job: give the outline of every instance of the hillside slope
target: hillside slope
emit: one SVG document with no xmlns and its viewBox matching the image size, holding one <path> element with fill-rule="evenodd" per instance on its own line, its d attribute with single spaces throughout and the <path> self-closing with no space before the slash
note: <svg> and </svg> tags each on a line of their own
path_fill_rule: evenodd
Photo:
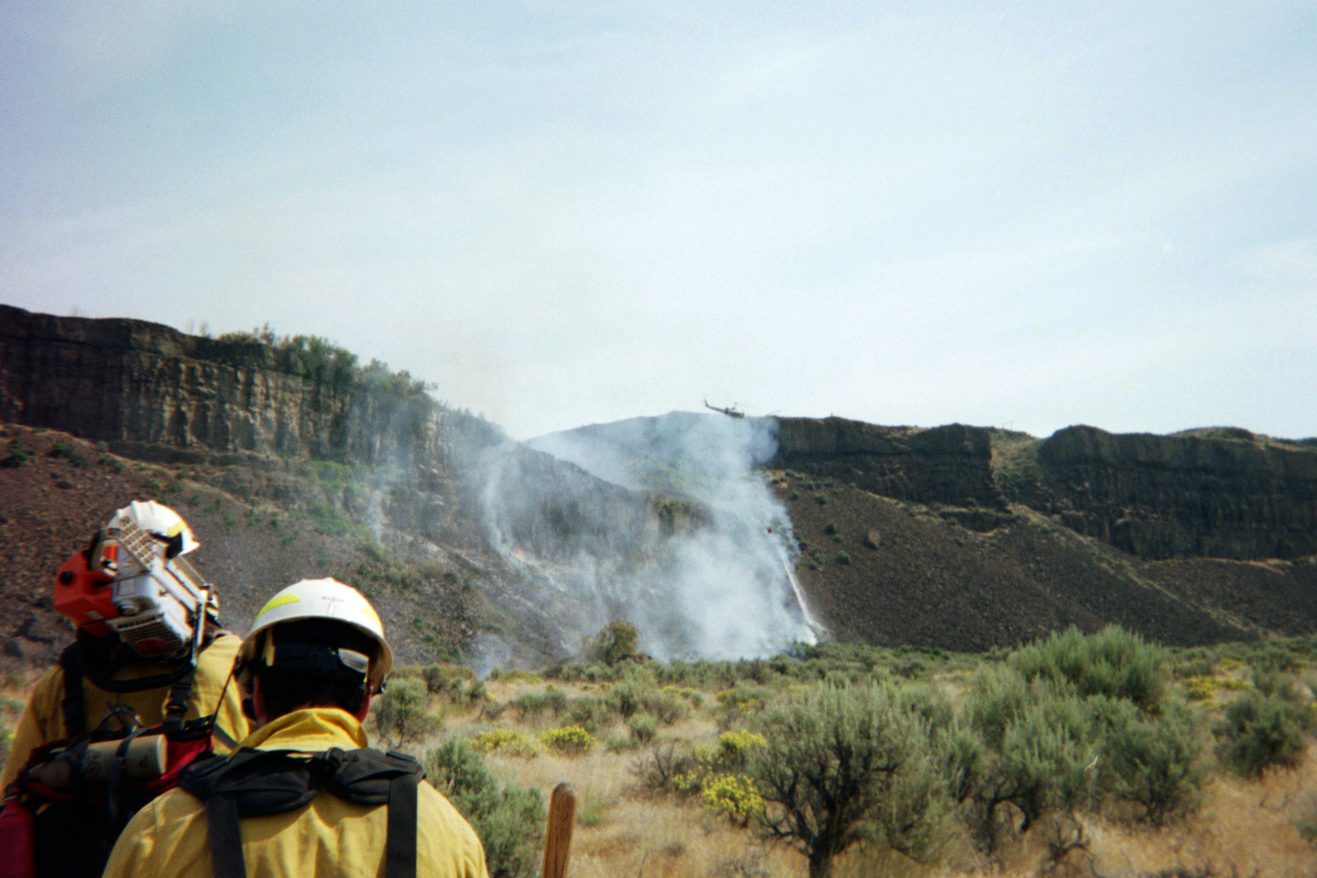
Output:
<svg viewBox="0 0 1317 878">
<path fill-rule="evenodd" d="M 334 575 L 361 586 L 380 603 L 404 662 L 456 656 L 483 665 L 547 662 L 573 653 L 584 638 L 612 619 L 628 618 L 641 628 L 643 648 L 660 657 L 763 654 L 810 636 L 964 649 L 1010 645 L 1066 624 L 1092 629 L 1114 621 L 1163 641 L 1187 643 L 1317 631 L 1317 442 L 1275 440 L 1238 430 L 1213 430 L 1178 436 L 1116 436 L 1083 426 L 1044 439 L 968 426 L 886 427 L 841 419 L 761 419 L 677 413 L 567 431 L 524 445 L 509 441 L 496 426 L 436 402 L 422 383 L 313 338 L 250 334 L 224 339 L 198 338 L 142 321 L 61 318 L 0 306 L 0 463 L 0 539 L 0 643 L 12 659 L 48 662 L 65 634 L 46 597 L 53 569 L 119 505 L 134 497 L 157 497 L 180 508 L 204 542 L 197 563 L 220 587 L 227 623 L 240 631 L 265 595 L 298 577 Z"/>
</svg>

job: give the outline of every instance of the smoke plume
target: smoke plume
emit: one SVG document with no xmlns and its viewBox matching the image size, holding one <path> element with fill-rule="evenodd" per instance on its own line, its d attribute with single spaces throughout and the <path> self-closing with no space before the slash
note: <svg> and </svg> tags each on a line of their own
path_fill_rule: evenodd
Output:
<svg viewBox="0 0 1317 878">
<path fill-rule="evenodd" d="M 775 420 L 675 413 L 547 435 L 520 446 L 508 442 L 485 450 L 473 471 L 480 479 L 479 499 L 488 542 L 534 586 L 533 602 L 554 617 L 567 653 L 610 621 L 627 620 L 639 629 L 641 649 L 658 658 L 737 658 L 769 655 L 795 642 L 815 639 L 793 578 L 796 549 L 789 518 L 757 468 L 771 459 L 776 449 Z"/>
</svg>

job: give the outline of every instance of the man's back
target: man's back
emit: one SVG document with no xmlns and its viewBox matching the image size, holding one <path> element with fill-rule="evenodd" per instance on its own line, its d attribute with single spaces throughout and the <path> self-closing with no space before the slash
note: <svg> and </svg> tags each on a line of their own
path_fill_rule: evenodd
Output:
<svg viewBox="0 0 1317 878">
<path fill-rule="evenodd" d="M 384 874 L 384 855 L 387 836 L 387 807 L 357 804 L 322 790 L 310 803 L 293 811 L 241 819 L 242 846 L 247 875 L 376 876 Z M 205 804 L 190 793 L 176 789 L 160 797 L 138 813 L 121 836 L 104 874 L 113 878 L 188 878 L 213 874 Z M 422 782 L 417 789 L 417 875 L 441 878 L 487 878 L 482 846 L 473 829 L 451 804 L 428 783 Z M 319 753 L 335 746 L 349 751 L 367 745 L 360 723 L 345 711 L 333 708 L 309 708 L 292 712 L 270 722 L 243 741 L 243 748 Z"/>
<path fill-rule="evenodd" d="M 242 713 L 237 687 L 229 684 L 229 677 L 240 639 L 224 632 L 200 652 L 185 720 L 216 714 L 216 752 L 226 753 L 247 733 L 248 723 Z M 57 666 L 45 674 L 34 687 L 18 724 L 3 771 L 3 785 L 7 786 L 16 776 L 35 747 L 69 736 L 64 720 L 65 671 Z M 169 690 L 167 686 L 133 691 L 109 692 L 98 687 L 89 679 L 82 680 L 83 706 L 87 728 L 95 728 L 110 714 L 113 706 L 123 705 L 147 726 L 160 724 Z M 161 665 L 140 660 L 128 663 L 113 676 L 116 681 L 122 682 L 161 673 Z"/>
</svg>

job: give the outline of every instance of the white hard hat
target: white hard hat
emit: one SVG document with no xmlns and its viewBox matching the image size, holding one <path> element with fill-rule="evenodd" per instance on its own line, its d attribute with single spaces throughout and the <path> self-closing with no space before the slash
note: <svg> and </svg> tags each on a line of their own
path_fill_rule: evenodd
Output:
<svg viewBox="0 0 1317 878">
<path fill-rule="evenodd" d="M 275 625 L 302 620 L 325 619 L 347 623 L 372 639 L 379 646 L 378 653 L 370 665 L 366 682 L 372 691 L 378 691 L 392 664 L 393 658 L 392 650 L 385 638 L 380 617 L 368 600 L 357 589 L 332 578 L 302 580 L 284 588 L 271 597 L 257 613 L 249 633 L 239 649 L 239 662 L 248 667 L 252 666 L 262 646 L 264 632 Z"/>
<path fill-rule="evenodd" d="M 187 554 L 200 546 L 186 521 L 174 509 L 155 501 L 135 501 L 115 511 L 105 526 L 107 529 L 121 527 L 126 523 L 130 523 L 145 531 L 168 541 L 178 540 L 180 546 L 177 554 Z"/>
</svg>

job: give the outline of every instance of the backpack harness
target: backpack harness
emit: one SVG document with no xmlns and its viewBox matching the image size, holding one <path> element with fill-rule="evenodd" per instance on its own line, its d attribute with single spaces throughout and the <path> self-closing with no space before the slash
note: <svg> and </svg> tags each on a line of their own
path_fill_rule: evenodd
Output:
<svg viewBox="0 0 1317 878">
<path fill-rule="evenodd" d="M 132 815 L 154 797 L 175 786 L 183 767 L 211 753 L 212 716 L 184 721 L 196 674 L 196 652 L 179 666 L 151 676 L 124 680 L 111 679 L 113 668 L 94 645 L 80 638 L 62 652 L 59 662 L 64 674 L 64 694 L 61 705 L 66 737 L 37 747 L 10 789 L 6 791 L 2 813 L 6 844 L 18 844 L 15 833 L 28 836 L 21 846 L 23 862 L 7 863 L 3 874 L 50 876 L 96 874 L 101 870 L 115 841 Z M 83 690 L 84 678 L 106 692 L 120 693 L 170 687 L 162 723 L 146 728 L 130 710 L 114 708 L 95 729 L 89 729 Z M 163 760 L 154 774 L 133 776 L 130 764 L 134 742 L 163 736 Z M 83 776 L 92 748 L 108 741 L 114 754 L 94 781 Z M 82 826 L 84 844 L 68 844 L 69 826 Z M 219 632 L 212 629 L 198 647 L 205 649 Z"/>
<path fill-rule="evenodd" d="M 385 847 L 385 875 L 389 878 L 415 878 L 417 853 L 417 788 L 425 773 L 419 763 L 408 755 L 365 748 L 346 751 L 335 747 L 322 752 L 242 750 L 225 757 L 216 757 L 193 764 L 181 777 L 178 786 L 205 803 L 212 868 L 214 878 L 247 878 L 239 818 L 285 813 L 308 805 L 321 789 L 350 802 L 372 806 L 387 805 L 387 835 Z"/>
</svg>

